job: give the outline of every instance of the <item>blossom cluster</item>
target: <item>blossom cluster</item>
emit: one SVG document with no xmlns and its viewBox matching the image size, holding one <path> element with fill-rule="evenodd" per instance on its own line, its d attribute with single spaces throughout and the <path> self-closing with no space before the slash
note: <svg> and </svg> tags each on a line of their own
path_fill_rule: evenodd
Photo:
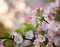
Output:
<svg viewBox="0 0 60 47">
<path fill-rule="evenodd" d="M 60 0 L 56 0 L 55 3 L 51 3 L 50 5 L 45 8 L 40 7 L 35 9 L 36 10 L 33 10 L 29 16 L 27 16 L 23 23 L 23 26 L 18 29 L 13 33 L 11 34 L 14 36 L 14 40 L 7 40 L 3 41 L 2 39 L 2 42 L 0 42 L 1 43 L 0 46 L 1 47 L 5 47 L 3 46 L 10 47 L 54 47 L 54 43 L 55 45 L 59 45 L 60 43 Z M 2 45 L 3 43 L 4 45 L 5 46 Z"/>
</svg>

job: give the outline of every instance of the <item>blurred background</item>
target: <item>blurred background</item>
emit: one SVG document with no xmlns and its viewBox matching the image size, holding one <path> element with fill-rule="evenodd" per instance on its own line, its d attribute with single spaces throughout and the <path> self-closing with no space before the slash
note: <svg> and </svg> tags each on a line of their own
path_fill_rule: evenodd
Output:
<svg viewBox="0 0 60 47">
<path fill-rule="evenodd" d="M 14 31 L 20 27 L 22 26 L 22 25 L 25 21 L 24 20 L 26 19 L 24 18 L 31 14 L 32 10 L 33 10 L 38 7 L 45 7 L 51 3 L 49 2 L 54 2 L 54 0 L 0 0 L 0 37 L 4 37 L 4 33 L 5 35 L 8 31 L 10 33 Z"/>
</svg>

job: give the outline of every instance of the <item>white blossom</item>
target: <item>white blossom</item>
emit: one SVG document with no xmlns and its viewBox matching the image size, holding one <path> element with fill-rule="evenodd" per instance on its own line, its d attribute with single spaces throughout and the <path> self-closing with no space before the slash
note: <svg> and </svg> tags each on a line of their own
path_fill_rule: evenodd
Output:
<svg viewBox="0 0 60 47">
<path fill-rule="evenodd" d="M 38 37 L 38 38 L 40 42 L 44 42 L 45 41 L 45 37 L 44 36 L 39 34 Z"/>
<path fill-rule="evenodd" d="M 53 47 L 53 44 L 51 43 L 49 43 L 45 46 L 48 47 Z"/>
<path fill-rule="evenodd" d="M 14 40 L 17 44 L 21 44 L 19 43 L 23 42 L 23 39 L 21 35 L 19 34 L 17 34 L 14 39 Z"/>
<path fill-rule="evenodd" d="M 32 39 L 34 36 L 33 31 L 29 30 L 30 31 L 27 31 L 25 36 L 26 36 L 27 39 Z"/>
</svg>

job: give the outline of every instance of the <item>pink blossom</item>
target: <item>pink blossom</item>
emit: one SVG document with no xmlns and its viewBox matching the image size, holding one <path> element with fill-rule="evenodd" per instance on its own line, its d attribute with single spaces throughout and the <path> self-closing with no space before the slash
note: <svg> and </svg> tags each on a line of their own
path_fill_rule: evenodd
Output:
<svg viewBox="0 0 60 47">
<path fill-rule="evenodd" d="M 16 47 L 18 47 L 18 45 L 13 46 Z"/>
<path fill-rule="evenodd" d="M 56 3 L 60 5 L 60 0 L 56 0 Z"/>
<path fill-rule="evenodd" d="M 47 38 L 48 37 L 47 34 L 44 34 L 44 37 Z"/>
<path fill-rule="evenodd" d="M 29 19 L 32 19 L 32 16 L 30 16 Z"/>
<path fill-rule="evenodd" d="M 53 13 L 53 11 L 54 13 L 57 8 L 56 4 L 52 2 L 52 4 L 51 2 L 48 8 L 50 11 L 51 12 Z"/>
<path fill-rule="evenodd" d="M 0 47 L 6 47 L 2 45 L 4 44 L 0 44 Z"/>
<path fill-rule="evenodd" d="M 49 15 L 48 18 L 48 20 L 52 21 L 53 20 L 51 15 Z"/>
<path fill-rule="evenodd" d="M 25 18 L 25 22 L 27 23 L 31 23 L 30 22 L 32 18 L 31 15 L 29 18 L 29 16 Z"/>
<path fill-rule="evenodd" d="M 48 41 L 51 43 L 53 43 L 54 39 L 52 38 L 48 38 Z"/>
<path fill-rule="evenodd" d="M 52 37 L 52 38 L 56 37 L 56 32 L 55 31 L 50 29 L 49 31 L 48 29 L 48 36 Z"/>
<path fill-rule="evenodd" d="M 36 9 L 38 13 L 39 12 L 43 12 L 43 8 L 41 7 Z"/>
<path fill-rule="evenodd" d="M 41 7 L 40 6 L 40 10 L 42 13 L 44 9 Z"/>
<path fill-rule="evenodd" d="M 38 34 L 34 36 L 36 37 L 34 38 L 38 38 Z"/>
<path fill-rule="evenodd" d="M 42 32 L 42 28 L 39 27 L 37 30 L 38 32 Z"/>
</svg>

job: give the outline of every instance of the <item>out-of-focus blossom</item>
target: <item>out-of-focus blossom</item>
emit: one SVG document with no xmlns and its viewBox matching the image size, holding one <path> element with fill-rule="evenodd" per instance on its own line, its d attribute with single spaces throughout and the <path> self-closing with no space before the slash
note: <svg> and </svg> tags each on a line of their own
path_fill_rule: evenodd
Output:
<svg viewBox="0 0 60 47">
<path fill-rule="evenodd" d="M 55 3 L 51 2 L 53 3 L 50 3 L 50 6 L 47 8 L 51 11 L 50 12 L 54 13 L 52 12 L 56 12 L 57 7 Z"/>
<path fill-rule="evenodd" d="M 25 15 L 21 16 L 19 19 L 19 23 L 21 27 L 22 24 L 22 26 L 27 23 L 29 23 L 27 24 L 31 23 L 31 17 L 29 16 L 23 16 Z"/>
<path fill-rule="evenodd" d="M 0 47 L 5 47 L 3 44 L 5 40 L 6 39 L 2 39 L 1 41 L 0 39 Z"/>
<path fill-rule="evenodd" d="M 11 22 L 13 21 L 6 19 L 8 20 L 6 20 L 3 22 L 5 27 L 8 28 L 12 28 L 13 23 Z"/>
<path fill-rule="evenodd" d="M 3 44 L 6 39 L 1 39 L 0 42 L 0 44 Z"/>
<path fill-rule="evenodd" d="M 26 45 L 27 46 L 31 45 L 31 41 L 29 40 L 25 40 L 24 42 Z"/>
<path fill-rule="evenodd" d="M 34 43 L 34 47 L 39 47 L 40 45 L 40 43 L 38 39 L 36 39 L 35 41 L 34 39 L 33 45 Z"/>
<path fill-rule="evenodd" d="M 29 23 L 28 24 L 32 22 L 30 22 L 32 18 L 31 16 L 27 16 L 26 18 L 25 16 L 25 23 Z"/>
<path fill-rule="evenodd" d="M 48 18 L 49 21 L 53 21 L 54 20 L 55 22 L 56 18 L 56 13 L 54 16 L 53 14 L 53 13 L 49 15 Z"/>
<path fill-rule="evenodd" d="M 44 42 L 45 41 L 45 37 L 44 36 L 39 34 L 38 36 L 38 40 L 41 42 Z"/>
<path fill-rule="evenodd" d="M 37 13 L 36 9 L 34 9 L 31 13 L 30 15 L 33 16 Z"/>
<path fill-rule="evenodd" d="M 15 5 L 16 9 L 20 12 L 23 12 L 26 6 L 27 5 L 23 2 L 16 2 Z"/>
<path fill-rule="evenodd" d="M 13 46 L 16 47 L 18 47 L 18 45 Z"/>
<path fill-rule="evenodd" d="M 43 15 L 44 17 L 48 17 L 49 13 L 50 15 L 50 11 L 47 7 L 46 9 L 45 7 Z"/>
<path fill-rule="evenodd" d="M 33 31 L 29 30 L 30 31 L 27 31 L 25 36 L 26 36 L 27 39 L 32 39 L 34 36 Z"/>
<path fill-rule="evenodd" d="M 5 14 L 1 14 L 0 19 L 0 20 L 6 28 L 7 28 L 11 29 L 13 25 L 14 13 L 10 12 L 9 12 Z"/>
<path fill-rule="evenodd" d="M 2 14 L 7 13 L 8 9 L 8 6 L 6 2 L 3 1 L 5 0 L 0 0 L 0 14 Z"/>
<path fill-rule="evenodd" d="M 55 45 L 58 45 L 58 40 L 56 38 L 54 41 Z"/>
<path fill-rule="evenodd" d="M 54 30 L 50 30 L 52 29 L 48 30 L 48 34 L 47 32 L 48 36 L 49 36 L 53 38 L 57 35 L 55 34 Z"/>
<path fill-rule="evenodd" d="M 43 37 L 48 38 L 48 35 L 46 34 L 43 35 L 45 36 Z"/>
<path fill-rule="evenodd" d="M 53 43 L 54 41 L 54 39 L 52 38 L 48 38 L 49 43 Z"/>
<path fill-rule="evenodd" d="M 31 41 L 29 40 L 25 40 L 21 43 L 21 47 L 25 47 L 31 45 Z"/>
<path fill-rule="evenodd" d="M 36 16 L 30 16 L 32 17 L 30 23 L 31 21 L 32 26 L 33 24 L 35 28 L 36 24 Z"/>
<path fill-rule="evenodd" d="M 38 38 L 38 34 L 37 35 L 36 33 L 35 38 Z"/>
<path fill-rule="evenodd" d="M 30 7 L 26 7 L 24 10 L 24 13 L 27 15 L 31 13 L 31 8 Z"/>
<path fill-rule="evenodd" d="M 21 44 L 22 41 L 23 43 L 23 39 L 21 35 L 19 34 L 17 34 L 14 39 L 14 40 L 17 44 Z"/>
<path fill-rule="evenodd" d="M 0 47 L 6 47 L 2 45 L 4 44 L 1 44 Z"/>
<path fill-rule="evenodd" d="M 39 45 L 35 45 L 34 47 L 41 47 Z"/>
<path fill-rule="evenodd" d="M 24 17 L 20 17 L 19 22 L 22 26 L 24 24 L 26 23 L 26 18 Z"/>
<path fill-rule="evenodd" d="M 55 2 L 59 7 L 60 3 L 60 0 L 55 0 Z"/>
<path fill-rule="evenodd" d="M 52 4 L 51 2 L 47 8 L 45 8 L 43 15 L 45 17 L 47 17 L 52 14 L 49 13 L 56 13 L 57 8 L 58 10 L 58 6 L 56 6 L 56 4 L 52 2 Z"/>
<path fill-rule="evenodd" d="M 51 22 L 47 25 L 48 30 L 49 29 L 53 29 L 51 30 L 58 31 L 60 28 L 60 26 L 58 22 L 53 21 Z"/>
<path fill-rule="evenodd" d="M 49 43 L 45 46 L 48 47 L 53 47 L 53 44 L 51 43 Z"/>
<path fill-rule="evenodd" d="M 42 29 L 43 31 L 47 31 L 47 24 L 44 20 L 42 23 Z"/>
<path fill-rule="evenodd" d="M 54 40 L 55 45 L 60 45 L 60 37 L 55 37 Z"/>
</svg>

